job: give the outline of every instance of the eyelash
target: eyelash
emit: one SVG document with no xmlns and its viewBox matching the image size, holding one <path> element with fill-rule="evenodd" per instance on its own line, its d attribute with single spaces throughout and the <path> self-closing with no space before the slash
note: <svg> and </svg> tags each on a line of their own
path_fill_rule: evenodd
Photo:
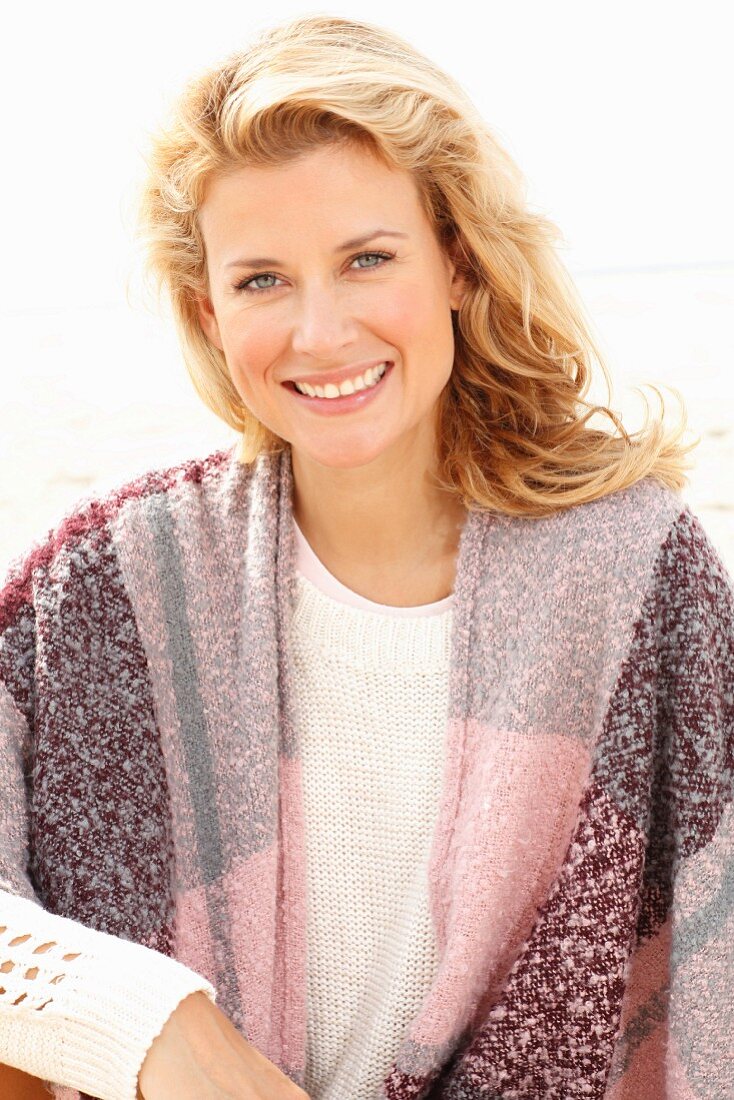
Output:
<svg viewBox="0 0 734 1100">
<path fill-rule="evenodd" d="M 255 287 L 248 285 L 255 280 L 262 277 L 271 277 L 278 278 L 273 272 L 262 272 L 255 275 L 250 276 L 236 285 L 234 289 L 245 293 L 254 294 L 263 294 L 278 288 L 275 286 L 260 288 Z M 353 256 L 351 262 L 365 256 L 376 256 L 385 261 L 391 260 L 395 257 L 396 253 L 380 252 L 363 252 Z M 384 266 L 383 263 L 356 270 L 369 271 Z"/>
</svg>

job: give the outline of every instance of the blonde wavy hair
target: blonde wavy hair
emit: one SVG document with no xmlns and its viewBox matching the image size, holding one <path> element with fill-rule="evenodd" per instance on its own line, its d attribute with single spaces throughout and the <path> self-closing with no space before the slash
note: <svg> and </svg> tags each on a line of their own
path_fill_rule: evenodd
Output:
<svg viewBox="0 0 734 1100">
<path fill-rule="evenodd" d="M 687 484 L 685 455 L 701 441 L 681 446 L 688 416 L 668 434 L 660 421 L 651 422 L 647 402 L 644 428 L 630 436 L 613 410 L 585 402 L 594 361 L 601 367 L 610 394 L 610 379 L 578 294 L 554 247 L 561 235 L 553 221 L 527 208 L 524 177 L 458 83 L 399 36 L 371 23 L 313 13 L 269 26 L 246 48 L 192 81 L 174 103 L 171 119 L 152 139 L 139 205 L 141 237 L 146 251 L 146 270 L 170 298 L 188 372 L 204 404 L 241 435 L 238 457 L 244 464 L 289 446 L 252 415 L 235 390 L 222 352 L 210 343 L 200 326 L 195 295 L 207 288 L 206 256 L 197 216 L 211 175 L 247 165 L 279 165 L 324 144 L 353 143 L 415 177 L 426 214 L 443 248 L 450 252 L 468 283 L 461 308 L 452 314 L 455 342 L 454 370 L 438 401 L 438 485 L 460 496 L 466 508 L 540 517 L 624 488 L 649 475 L 677 492 Z M 593 414 L 609 417 L 619 434 L 587 425 Z"/>
</svg>

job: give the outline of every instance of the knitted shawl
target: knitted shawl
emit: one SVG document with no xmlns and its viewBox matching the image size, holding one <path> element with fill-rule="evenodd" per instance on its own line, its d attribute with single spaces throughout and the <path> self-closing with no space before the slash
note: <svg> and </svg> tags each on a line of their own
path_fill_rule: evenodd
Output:
<svg viewBox="0 0 734 1100">
<path fill-rule="evenodd" d="M 734 584 L 697 518 L 677 494 L 648 476 L 626 489 L 540 519 L 469 510 L 458 551 L 442 796 L 431 847 L 429 890 L 441 965 L 419 1011 L 395 1038 L 395 1056 L 378 1094 L 390 1100 L 605 1097 L 611 1100 L 722 1100 L 734 1096 L 734 886 L 732 775 L 734 763 Z M 303 1088 L 306 1041 L 306 902 L 299 735 L 294 721 L 287 639 L 296 578 L 290 450 L 242 465 L 235 447 L 150 472 L 80 501 L 26 553 L 13 560 L 0 593 L 0 884 L 50 910 L 175 957 L 213 982 L 219 1005 L 245 1037 Z"/>
</svg>

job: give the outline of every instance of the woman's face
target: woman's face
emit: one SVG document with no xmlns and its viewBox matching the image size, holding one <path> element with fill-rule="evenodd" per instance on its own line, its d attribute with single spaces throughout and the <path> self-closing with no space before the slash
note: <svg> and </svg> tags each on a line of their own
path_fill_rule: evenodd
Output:
<svg viewBox="0 0 734 1100">
<path fill-rule="evenodd" d="M 205 245 L 209 288 L 199 301 L 199 317 L 206 336 L 223 352 L 234 386 L 254 416 L 306 458 L 333 467 L 360 467 L 390 450 L 398 457 L 407 443 L 434 438 L 436 402 L 451 373 L 455 351 L 450 311 L 460 305 L 462 286 L 451 261 L 442 251 L 423 211 L 411 175 L 389 169 L 361 148 L 322 146 L 283 167 L 244 167 L 210 181 L 199 215 Z M 349 378 L 355 392 L 333 399 L 328 396 L 301 396 L 293 381 L 337 388 Z M 387 363 L 389 368 L 375 387 L 365 370 Z"/>
</svg>

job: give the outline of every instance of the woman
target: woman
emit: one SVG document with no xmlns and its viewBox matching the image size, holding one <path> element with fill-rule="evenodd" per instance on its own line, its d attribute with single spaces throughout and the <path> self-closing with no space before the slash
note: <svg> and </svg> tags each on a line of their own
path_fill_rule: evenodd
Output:
<svg viewBox="0 0 734 1100">
<path fill-rule="evenodd" d="M 0 1060 L 82 1095 L 146 1098 L 293 1097 L 714 1097 L 734 1091 L 732 1036 L 721 1012 L 733 988 L 730 880 L 734 662 L 734 587 L 698 520 L 680 498 L 686 449 L 657 423 L 630 438 L 610 411 L 584 403 L 594 348 L 577 298 L 553 250 L 554 226 L 525 208 L 521 177 L 457 84 L 399 38 L 367 23 L 310 15 L 270 29 L 246 51 L 191 83 L 153 147 L 142 210 L 152 268 L 170 293 L 189 371 L 202 400 L 239 433 L 234 448 L 147 474 L 77 508 L 9 573 L 0 604 L 0 723 L 5 792 L 0 880 L 13 1001 L 2 1005 Z M 586 425 L 593 412 L 610 417 L 622 437 Z"/>
</svg>

